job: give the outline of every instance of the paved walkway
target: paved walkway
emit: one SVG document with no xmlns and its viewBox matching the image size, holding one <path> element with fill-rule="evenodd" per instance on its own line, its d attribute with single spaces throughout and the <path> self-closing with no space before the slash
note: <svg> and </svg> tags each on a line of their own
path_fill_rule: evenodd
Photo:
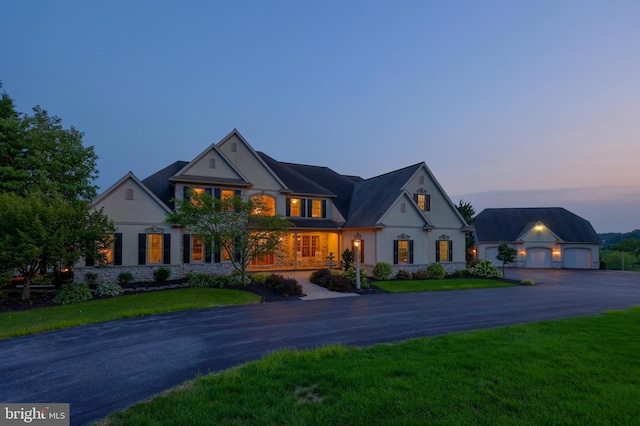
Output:
<svg viewBox="0 0 640 426">
<path fill-rule="evenodd" d="M 312 283 L 309 280 L 309 275 L 314 271 L 292 271 L 283 273 L 283 276 L 295 278 L 298 282 L 298 283 L 302 285 L 305 296 L 299 298 L 306 301 L 311 300 L 359 296 L 358 294 L 352 293 L 343 293 L 331 291 L 325 288 Z"/>
</svg>

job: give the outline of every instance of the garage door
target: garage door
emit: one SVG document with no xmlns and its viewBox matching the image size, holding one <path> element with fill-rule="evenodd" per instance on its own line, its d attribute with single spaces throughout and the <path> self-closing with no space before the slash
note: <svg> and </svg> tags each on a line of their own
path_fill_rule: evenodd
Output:
<svg viewBox="0 0 640 426">
<path fill-rule="evenodd" d="M 526 266 L 529 268 L 552 268 L 552 263 L 551 250 L 544 248 L 532 248 L 527 250 L 526 261 Z"/>
<path fill-rule="evenodd" d="M 498 254 L 497 247 L 492 247 L 494 248 L 486 248 L 485 251 L 485 258 L 483 259 L 490 260 L 494 266 L 502 266 L 502 263 L 497 260 L 496 258 L 497 252 Z"/>
<path fill-rule="evenodd" d="M 577 248 L 573 249 L 565 249 L 564 254 L 564 268 L 570 268 L 591 269 L 592 265 L 592 257 L 591 259 L 592 252 L 588 249 Z"/>
</svg>

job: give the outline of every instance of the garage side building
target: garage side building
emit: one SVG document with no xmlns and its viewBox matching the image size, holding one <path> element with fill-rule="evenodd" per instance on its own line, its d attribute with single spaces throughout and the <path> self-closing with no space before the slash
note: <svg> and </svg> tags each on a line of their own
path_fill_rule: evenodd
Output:
<svg viewBox="0 0 640 426">
<path fill-rule="evenodd" d="M 496 208 L 483 210 L 475 219 L 475 233 L 477 256 L 480 260 L 489 259 L 497 266 L 503 265 L 496 258 L 498 246 L 504 242 L 518 251 L 515 263 L 508 266 L 522 268 L 559 268 L 599 269 L 599 249 L 601 242 L 590 222 L 563 208 Z"/>
</svg>

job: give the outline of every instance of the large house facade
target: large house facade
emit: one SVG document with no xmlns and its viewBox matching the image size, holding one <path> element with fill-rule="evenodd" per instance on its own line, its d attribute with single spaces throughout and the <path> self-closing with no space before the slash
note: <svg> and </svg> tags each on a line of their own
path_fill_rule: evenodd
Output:
<svg viewBox="0 0 640 426">
<path fill-rule="evenodd" d="M 88 260 L 76 266 L 76 273 L 81 275 L 89 271 L 96 273 L 104 280 L 114 280 L 119 272 L 130 271 L 136 280 L 151 280 L 154 271 L 161 267 L 170 268 L 172 278 L 179 278 L 190 272 L 228 273 L 232 267 L 225 253 L 212 247 L 205 247 L 197 237 L 165 222 L 166 215 L 174 208 L 174 199 L 185 200 L 190 190 L 208 192 L 213 196 L 222 199 L 239 195 L 245 199 L 258 196 L 269 206 L 270 214 L 281 214 L 294 224 L 282 244 L 284 256 L 269 256 L 254 261 L 249 268 L 254 271 L 278 271 L 326 268 L 331 257 L 339 265 L 342 252 L 347 248 L 353 250 L 355 240 L 360 242 L 360 261 L 369 270 L 379 261 L 391 263 L 395 270 L 417 270 L 435 262 L 441 263 L 449 272 L 465 268 L 465 235 L 469 227 L 424 162 L 368 179 L 340 174 L 326 167 L 280 162 L 253 148 L 236 129 L 218 142 L 211 145 L 190 162 L 178 161 L 141 180 L 130 172 L 109 188 L 94 201 L 93 207 L 104 211 L 114 222 L 116 229 L 106 263 L 99 266 Z"/>
</svg>

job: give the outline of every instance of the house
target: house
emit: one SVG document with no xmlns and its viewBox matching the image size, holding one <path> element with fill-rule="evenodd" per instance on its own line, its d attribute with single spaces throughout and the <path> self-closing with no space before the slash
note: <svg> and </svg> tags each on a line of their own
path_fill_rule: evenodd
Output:
<svg viewBox="0 0 640 426">
<path fill-rule="evenodd" d="M 483 210 L 474 221 L 477 258 L 491 260 L 495 266 L 503 266 L 496 258 L 498 246 L 504 242 L 518 251 L 515 263 L 509 266 L 520 268 L 566 268 L 599 269 L 599 255 L 600 239 L 588 221 L 563 208 L 493 208 Z"/>
<path fill-rule="evenodd" d="M 325 268 L 330 256 L 339 264 L 342 252 L 347 248 L 353 249 L 356 239 L 360 242 L 360 259 L 363 267 L 370 269 L 379 261 L 391 263 L 395 269 L 416 270 L 438 261 L 450 272 L 465 268 L 465 233 L 469 231 L 468 226 L 424 162 L 419 163 L 368 179 L 338 173 L 327 167 L 281 162 L 255 150 L 236 129 L 218 142 L 211 145 L 190 162 L 176 161 L 141 181 L 131 171 L 101 194 L 93 203 L 94 209 L 102 209 L 114 222 L 117 229 L 113 237 L 113 247 L 107 251 L 107 264 L 97 265 L 89 261 L 75 267 L 80 276 L 88 271 L 99 273 L 100 279 L 111 280 L 121 271 L 131 272 L 136 280 L 151 280 L 154 269 L 168 267 L 176 279 L 191 271 L 198 272 L 225 273 L 231 270 L 230 259 L 214 247 L 207 247 L 194 235 L 190 235 L 183 229 L 165 223 L 166 214 L 174 209 L 174 199 L 185 200 L 190 190 L 207 192 L 220 199 L 239 195 L 246 199 L 259 196 L 267 203 L 272 214 L 282 214 L 295 225 L 283 242 L 284 257 L 268 256 L 254 261 L 249 268 L 254 271 L 275 271 Z"/>
</svg>

